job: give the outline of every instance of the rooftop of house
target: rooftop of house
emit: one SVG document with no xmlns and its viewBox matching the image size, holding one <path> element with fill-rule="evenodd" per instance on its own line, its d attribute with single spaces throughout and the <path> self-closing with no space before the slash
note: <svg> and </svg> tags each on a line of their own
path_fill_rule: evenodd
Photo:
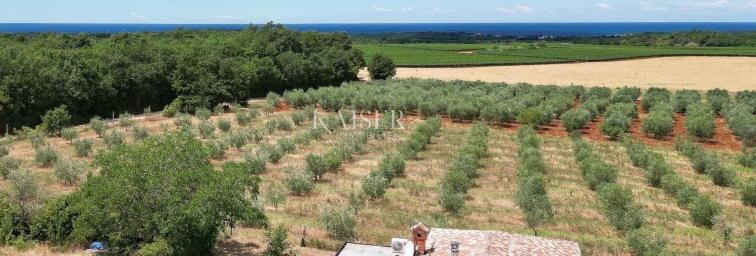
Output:
<svg viewBox="0 0 756 256">
<path fill-rule="evenodd" d="M 500 255 L 516 256 L 525 255 L 547 255 L 551 256 L 576 255 L 581 255 L 581 251 L 577 242 L 516 234 L 496 231 L 466 230 L 431 228 L 426 241 L 426 251 L 424 255 L 433 256 L 452 256 L 452 243 L 458 243 L 459 247 L 457 255 L 473 255 L 477 256 Z M 342 256 L 362 255 L 367 256 L 392 256 L 399 255 L 390 247 L 360 244 L 348 243 L 335 255 Z M 409 246 L 404 252 L 412 250 Z"/>
</svg>

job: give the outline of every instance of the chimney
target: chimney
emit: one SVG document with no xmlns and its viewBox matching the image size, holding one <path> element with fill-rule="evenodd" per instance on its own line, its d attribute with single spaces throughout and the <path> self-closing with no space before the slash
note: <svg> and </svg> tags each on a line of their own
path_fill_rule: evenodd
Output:
<svg viewBox="0 0 756 256">
<path fill-rule="evenodd" d="M 415 246 L 415 256 L 426 255 L 426 242 L 429 232 L 429 228 L 422 223 L 423 222 L 419 222 L 411 228 L 412 233 L 413 237 L 412 240 Z"/>
<path fill-rule="evenodd" d="M 460 252 L 459 248 L 460 246 L 460 242 L 454 241 L 452 241 L 451 244 L 451 251 L 450 255 L 453 256 L 459 256 L 459 252 Z"/>
</svg>

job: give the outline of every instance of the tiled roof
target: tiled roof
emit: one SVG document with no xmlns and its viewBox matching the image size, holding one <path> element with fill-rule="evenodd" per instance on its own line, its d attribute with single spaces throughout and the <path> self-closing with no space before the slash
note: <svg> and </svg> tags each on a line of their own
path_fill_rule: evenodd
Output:
<svg viewBox="0 0 756 256">
<path fill-rule="evenodd" d="M 573 255 L 581 255 L 579 246 L 576 242 L 538 237 L 513 234 L 494 231 L 461 230 L 432 228 L 429 234 L 428 240 L 428 244 L 433 244 L 433 251 L 432 256 L 443 256 L 450 255 L 450 247 L 452 241 L 460 242 L 460 255 L 488 256 L 489 255 L 508 255 L 512 256 L 529 255 L 548 255 L 552 256 Z"/>
</svg>

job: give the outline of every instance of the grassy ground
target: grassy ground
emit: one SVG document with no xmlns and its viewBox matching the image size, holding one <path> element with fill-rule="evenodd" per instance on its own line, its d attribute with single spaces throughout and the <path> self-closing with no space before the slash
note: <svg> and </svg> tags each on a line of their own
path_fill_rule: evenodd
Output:
<svg viewBox="0 0 756 256">
<path fill-rule="evenodd" d="M 525 224 L 523 215 L 516 203 L 517 179 L 516 174 L 518 142 L 512 130 L 492 128 L 488 141 L 489 155 L 484 160 L 461 213 L 454 215 L 445 213 L 437 201 L 437 189 L 445 170 L 449 168 L 470 127 L 470 124 L 446 123 L 426 150 L 420 153 L 418 160 L 407 161 L 406 175 L 394 179 L 384 199 L 367 201 L 364 209 L 358 214 L 357 235 L 360 243 L 387 245 L 392 237 L 405 237 L 409 235 L 408 227 L 416 221 L 422 221 L 434 227 L 493 230 L 516 233 L 532 234 Z M 632 166 L 622 146 L 617 142 L 592 141 L 597 153 L 621 171 L 617 182 L 632 189 L 635 199 L 647 213 L 646 219 L 669 240 L 669 247 L 675 255 L 711 255 L 732 254 L 741 240 L 756 230 L 756 209 L 742 205 L 735 189 L 714 186 L 708 177 L 694 173 L 689 161 L 668 146 L 651 147 L 662 154 L 678 174 L 705 194 L 709 195 L 724 206 L 724 214 L 735 229 L 733 241 L 726 245 L 719 234 L 713 230 L 696 227 L 689 221 L 687 212 L 676 205 L 673 199 L 660 190 L 645 184 L 642 171 Z M 538 235 L 577 241 L 586 255 L 629 255 L 621 235 L 610 226 L 601 212 L 594 193 L 588 189 L 582 178 L 573 154 L 570 140 L 565 138 L 542 136 L 544 142 L 542 148 L 547 165 L 547 187 L 550 200 L 554 205 L 555 219 L 540 229 Z M 304 196 L 288 196 L 288 200 L 277 208 L 266 203 L 266 212 L 273 225 L 286 225 L 291 242 L 298 245 L 303 237 L 308 248 L 298 248 L 301 255 L 332 255 L 343 243 L 328 237 L 323 225 L 318 221 L 319 210 L 325 207 L 346 205 L 350 192 L 359 192 L 362 179 L 375 167 L 386 152 L 396 151 L 407 138 L 412 128 L 421 121 L 417 118 L 407 121 L 407 130 L 392 130 L 383 140 L 369 140 L 364 153 L 345 163 L 339 172 L 326 174 L 323 180 L 318 181 L 314 193 Z M 263 174 L 262 194 L 274 184 L 283 184 L 287 169 L 303 170 L 307 153 L 321 153 L 355 130 L 342 130 L 326 135 L 320 140 L 298 147 L 295 153 L 287 155 L 277 164 L 269 164 L 267 173 Z M 218 243 L 218 250 L 221 254 L 236 255 L 253 255 L 265 249 L 264 230 L 239 227 Z M 76 189 L 57 184 L 50 168 L 36 168 L 33 164 L 33 151 L 27 140 L 14 144 L 12 156 L 22 160 L 23 168 L 31 170 L 51 197 Z M 0 255 L 55 255 L 44 245 L 38 245 L 22 253 L 11 247 L 0 248 Z M 741 179 L 755 174 L 736 165 L 735 152 L 727 150 L 716 150 L 724 163 L 737 169 Z M 306 125 L 290 131 L 278 131 L 266 136 L 264 143 L 273 143 L 282 138 L 292 137 L 306 130 Z M 137 123 L 159 134 L 161 122 L 173 128 L 173 120 L 158 118 L 154 120 L 140 119 Z M 260 144 L 250 143 L 241 150 L 229 149 L 225 161 L 241 161 L 244 152 L 254 152 Z M 74 159 L 71 146 L 60 139 L 49 139 L 65 159 Z M 251 126 L 259 127 L 268 119 L 285 116 L 290 112 L 280 112 L 257 118 Z M 96 137 L 92 131 L 82 129 L 82 137 Z M 98 150 L 106 148 L 100 139 L 96 139 Z M 0 180 L 0 189 L 7 189 L 7 183 Z M 226 118 L 233 120 L 233 114 L 226 114 Z M 92 158 L 78 159 L 86 162 Z M 242 129 L 234 124 L 234 130 Z M 223 161 L 214 161 L 219 166 Z M 219 137 L 225 136 L 217 131 Z"/>
<path fill-rule="evenodd" d="M 367 59 L 377 53 L 381 53 L 390 57 L 400 66 L 472 66 L 558 63 L 590 61 L 612 60 L 644 57 L 701 55 L 716 56 L 756 56 L 756 48 L 748 47 L 652 47 L 570 44 L 549 43 L 545 48 L 532 48 L 524 44 L 369 44 L 355 45 L 364 52 Z"/>
</svg>

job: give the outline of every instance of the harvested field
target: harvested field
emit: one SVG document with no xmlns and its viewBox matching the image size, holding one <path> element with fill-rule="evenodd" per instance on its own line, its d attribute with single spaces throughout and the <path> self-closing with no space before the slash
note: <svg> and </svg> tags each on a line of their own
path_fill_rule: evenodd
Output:
<svg viewBox="0 0 756 256">
<path fill-rule="evenodd" d="M 720 88 L 732 91 L 751 90 L 756 89 L 756 76 L 754 72 L 756 68 L 756 57 L 666 57 L 615 61 L 557 64 L 509 66 L 473 67 L 451 68 L 397 68 L 397 78 L 423 78 L 434 79 L 516 83 L 521 82 L 536 84 L 574 85 L 595 86 L 608 86 L 612 87 L 625 85 L 646 88 L 657 86 L 662 86 L 671 89 L 695 89 L 702 90 Z"/>
</svg>

